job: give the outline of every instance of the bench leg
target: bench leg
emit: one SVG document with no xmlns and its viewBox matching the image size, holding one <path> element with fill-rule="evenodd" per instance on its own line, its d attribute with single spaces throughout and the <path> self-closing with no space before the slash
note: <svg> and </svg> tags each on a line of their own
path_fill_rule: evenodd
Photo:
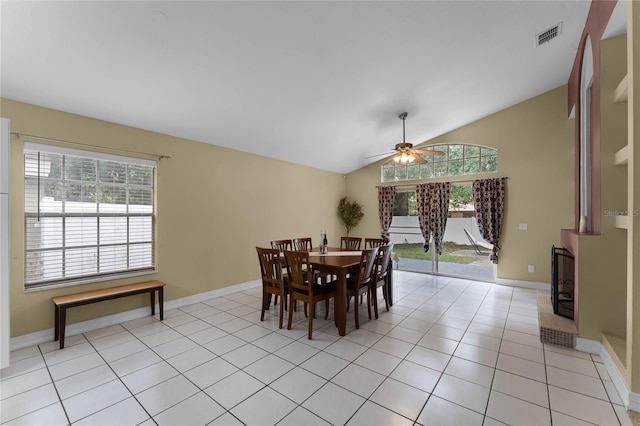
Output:
<svg viewBox="0 0 640 426">
<path fill-rule="evenodd" d="M 66 307 L 61 307 L 59 310 L 59 336 L 60 344 L 59 348 L 62 349 L 64 348 L 65 331 L 66 319 Z"/>
<path fill-rule="evenodd" d="M 160 287 L 158 290 L 159 299 L 159 303 L 160 319 L 162 322 L 163 318 L 163 287 Z"/>
<path fill-rule="evenodd" d="M 54 312 L 54 341 L 58 341 L 59 339 L 59 308 L 56 304 L 54 307 L 55 311 Z"/>
<path fill-rule="evenodd" d="M 150 292 L 150 298 L 151 310 L 151 314 L 152 316 L 155 315 L 155 289 L 152 289 Z"/>
</svg>

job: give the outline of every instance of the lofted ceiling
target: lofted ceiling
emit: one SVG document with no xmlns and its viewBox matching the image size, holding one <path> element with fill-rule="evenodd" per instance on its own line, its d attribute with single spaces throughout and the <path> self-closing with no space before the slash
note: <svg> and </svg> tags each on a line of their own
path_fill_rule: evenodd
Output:
<svg viewBox="0 0 640 426">
<path fill-rule="evenodd" d="M 348 173 L 383 157 L 365 158 L 388 151 L 402 139 L 402 124 L 397 114 L 409 111 L 406 123 L 407 141 L 417 144 L 567 83 L 589 7 L 589 1 L 277 1 L 104 1 L 1 1 L 1 28 L 0 95 L 6 98 L 341 173 Z M 561 36 L 537 48 L 536 35 L 561 22 Z M 624 33 L 624 12 L 621 27 L 610 32 L 610 36 Z"/>
</svg>

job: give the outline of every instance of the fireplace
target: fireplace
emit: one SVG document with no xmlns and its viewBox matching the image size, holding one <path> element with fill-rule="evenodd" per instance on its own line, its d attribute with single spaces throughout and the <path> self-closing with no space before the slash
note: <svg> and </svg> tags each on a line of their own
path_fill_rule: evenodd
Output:
<svg viewBox="0 0 640 426">
<path fill-rule="evenodd" d="M 568 249 L 552 246 L 552 266 L 551 289 L 551 298 L 554 314 L 560 315 L 570 319 L 574 318 L 575 269 L 574 264 L 574 257 Z"/>
</svg>

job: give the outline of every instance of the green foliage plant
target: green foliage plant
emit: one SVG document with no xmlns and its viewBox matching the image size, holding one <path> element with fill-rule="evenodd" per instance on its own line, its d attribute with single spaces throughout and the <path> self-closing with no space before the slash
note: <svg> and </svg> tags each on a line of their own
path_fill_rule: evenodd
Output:
<svg viewBox="0 0 640 426">
<path fill-rule="evenodd" d="M 471 185 L 464 185 L 458 186 L 452 184 L 450 194 L 450 210 L 459 210 L 469 204 L 473 203 L 474 199 L 473 194 L 473 190 Z"/>
<path fill-rule="evenodd" d="M 349 236 L 350 231 L 357 225 L 364 215 L 362 211 L 362 206 L 355 201 L 349 201 L 347 197 L 344 197 L 340 199 L 337 210 L 337 213 L 341 221 L 346 229 L 346 235 Z"/>
</svg>

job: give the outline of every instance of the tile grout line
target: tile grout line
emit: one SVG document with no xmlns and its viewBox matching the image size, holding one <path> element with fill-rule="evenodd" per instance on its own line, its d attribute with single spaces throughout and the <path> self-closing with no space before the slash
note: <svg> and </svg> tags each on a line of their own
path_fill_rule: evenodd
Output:
<svg viewBox="0 0 640 426">
<path fill-rule="evenodd" d="M 100 352 L 87 337 L 83 334 L 87 341 L 114 374 L 116 378 L 125 388 L 140 406 L 149 417 L 149 419 L 157 425 L 157 423 L 153 417 L 149 412 L 145 406 L 140 402 L 136 396 L 126 384 L 122 379 L 122 377 L 115 371 L 111 365 L 103 356 Z M 89 417 L 102 411 L 108 408 L 112 407 L 128 398 L 122 400 L 115 403 L 108 407 L 105 407 L 100 410 L 89 415 L 84 417 L 85 418 Z M 128 329 L 125 328 L 126 331 L 148 348 L 148 346 L 143 342 Z M 135 371 L 138 371 L 147 367 L 144 367 Z M 128 374 L 135 373 L 132 372 Z M 94 389 L 98 387 L 97 385 Z M 83 419 L 78 419 L 79 421 Z"/>
</svg>

